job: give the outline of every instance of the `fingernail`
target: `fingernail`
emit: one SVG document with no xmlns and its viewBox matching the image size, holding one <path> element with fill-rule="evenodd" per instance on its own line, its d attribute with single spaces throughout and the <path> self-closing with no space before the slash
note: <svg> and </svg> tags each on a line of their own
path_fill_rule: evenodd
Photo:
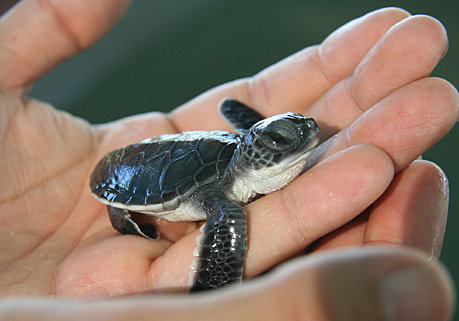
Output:
<svg viewBox="0 0 459 321">
<path fill-rule="evenodd" d="M 403 269 L 390 275 L 385 278 L 382 284 L 382 304 L 388 321 L 398 321 L 415 320 L 419 321 L 430 320 L 448 320 L 448 315 L 449 311 L 444 306 L 448 304 L 449 299 L 444 295 L 443 282 L 439 282 L 439 279 L 429 269 L 421 267 Z"/>
</svg>

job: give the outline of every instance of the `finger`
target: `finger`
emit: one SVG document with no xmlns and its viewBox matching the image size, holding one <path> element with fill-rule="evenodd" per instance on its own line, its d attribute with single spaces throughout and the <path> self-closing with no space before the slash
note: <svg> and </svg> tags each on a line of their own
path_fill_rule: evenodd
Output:
<svg viewBox="0 0 459 321">
<path fill-rule="evenodd" d="M 353 220 L 343 226 L 332 232 L 328 234 L 316 241 L 304 251 L 307 253 L 312 253 L 327 250 L 346 248 L 363 245 L 363 240 L 368 220 L 368 210 L 358 216 Z"/>
<path fill-rule="evenodd" d="M 248 248 L 245 269 L 245 276 L 250 277 L 255 276 L 298 252 L 307 246 L 314 240 L 336 229 L 351 220 L 377 199 L 384 191 L 392 179 L 393 171 L 392 163 L 385 153 L 371 146 L 357 146 L 335 155 L 299 177 L 282 190 L 268 195 L 246 206 L 248 230 Z M 185 286 L 192 257 L 191 253 L 196 245 L 195 239 L 201 232 L 195 231 L 174 244 L 161 258 L 153 263 L 151 270 L 168 272 L 151 276 L 152 287 L 161 288 L 173 285 Z M 166 268 L 172 265 L 178 268 L 173 271 Z"/>
<path fill-rule="evenodd" d="M 351 246 L 396 244 L 413 247 L 425 253 L 435 260 L 439 257 L 442 245 L 448 210 L 448 181 L 441 169 L 433 163 L 426 161 L 415 161 L 410 166 L 398 173 L 389 187 L 378 201 L 368 211 L 338 230 L 331 233 L 314 244 L 313 251 L 317 251 Z"/>
<path fill-rule="evenodd" d="M 392 159 L 397 172 L 406 167 L 420 155 L 437 142 L 452 128 L 458 118 L 459 108 L 459 98 L 457 90 L 451 84 L 444 80 L 436 78 L 423 78 L 397 90 L 376 104 L 356 120 L 348 127 L 318 147 L 308 163 L 308 167 L 344 148 L 357 144 L 370 144 L 378 147 L 385 151 Z"/>
<path fill-rule="evenodd" d="M 205 93 L 172 112 L 171 118 L 179 131 L 202 129 L 221 129 L 226 124 L 219 115 L 216 107 L 223 98 L 230 97 L 243 101 L 267 116 L 286 111 L 302 111 L 318 98 L 338 81 L 351 75 L 358 63 L 387 31 L 392 26 L 409 15 L 405 10 L 390 8 L 376 11 L 354 20 L 332 33 L 321 45 L 307 48 L 256 75 L 251 79 L 242 79 L 216 88 Z"/>
<path fill-rule="evenodd" d="M 450 319 L 453 310 L 454 294 L 451 277 L 441 266 L 427 260 L 416 252 L 398 248 L 369 248 L 339 252 L 332 251 L 289 262 L 275 272 L 259 279 L 231 289 L 214 291 L 197 295 L 155 296 L 148 295 L 98 300 L 89 302 L 37 299 L 25 299 L 5 300 L 0 303 L 0 319 L 5 317 L 9 320 L 42 320 L 45 316 L 48 321 L 59 320 L 135 320 L 151 320 L 152 315 L 161 320 L 296 320 L 314 320 L 318 321 L 339 320 L 426 320 L 445 321 Z"/>
<path fill-rule="evenodd" d="M 294 255 L 308 246 L 314 241 L 349 222 L 362 212 L 382 194 L 389 184 L 393 176 L 393 167 L 387 154 L 372 146 L 363 145 L 346 150 L 342 153 L 333 156 L 330 162 L 323 162 L 295 180 L 280 192 L 280 197 L 273 193 L 248 205 L 249 248 L 246 261 L 246 273 L 248 277 L 257 275 L 268 268 Z"/>
<path fill-rule="evenodd" d="M 325 139 L 348 126 L 365 111 L 395 90 L 421 78 L 428 76 L 446 52 L 448 45 L 448 40 L 446 31 L 440 22 L 429 16 L 413 16 L 402 21 L 393 26 L 379 41 L 375 46 L 360 63 L 352 75 L 338 83 L 324 95 L 308 110 L 308 114 L 317 121 L 321 130 L 321 137 Z"/>
<path fill-rule="evenodd" d="M 397 175 L 395 179 L 383 196 L 373 205 L 363 240 L 365 244 L 396 244 L 410 246 L 422 251 L 435 260 L 439 257 L 443 241 L 448 211 L 449 192 L 447 178 L 440 168 L 431 162 L 419 160 L 415 162 L 410 166 Z"/>
<path fill-rule="evenodd" d="M 22 89 L 41 76 L 63 60 L 88 47 L 109 30 L 122 15 L 132 0 L 103 0 L 99 1 L 81 0 L 62 1 L 54 0 L 35 1 L 31 0 L 25 0 L 20 2 L 11 10 L 0 19 L 0 90 Z"/>
</svg>

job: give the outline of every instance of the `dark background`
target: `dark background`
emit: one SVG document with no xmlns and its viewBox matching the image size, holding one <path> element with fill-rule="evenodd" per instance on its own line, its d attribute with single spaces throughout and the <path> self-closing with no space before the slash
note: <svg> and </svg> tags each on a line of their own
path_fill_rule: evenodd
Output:
<svg viewBox="0 0 459 321">
<path fill-rule="evenodd" d="M 139 0 L 134 2 L 124 19 L 105 37 L 89 50 L 61 65 L 37 83 L 31 92 L 32 96 L 51 102 L 58 108 L 63 109 L 92 122 L 105 122 L 132 114 L 156 110 L 167 111 L 212 87 L 237 78 L 249 76 L 269 65 L 309 45 L 321 42 L 330 32 L 350 20 L 375 9 L 386 6 L 397 6 L 405 8 L 413 14 L 425 13 L 441 20 L 449 32 L 450 50 L 433 74 L 447 79 L 457 86 L 459 82 L 459 1 L 429 1 L 425 0 L 392 2 L 371 0 L 351 1 L 325 1 L 273 0 L 257 1 L 235 0 L 179 0 L 175 1 Z M 424 158 L 434 161 L 444 169 L 450 181 L 450 211 L 442 259 L 458 285 L 459 276 L 459 265 L 457 245 L 459 240 L 459 201 L 457 196 L 459 187 L 458 125 L 444 139 L 424 154 Z M 0 4 L 0 9 L 6 9 L 13 1 L 5 1 Z"/>
</svg>

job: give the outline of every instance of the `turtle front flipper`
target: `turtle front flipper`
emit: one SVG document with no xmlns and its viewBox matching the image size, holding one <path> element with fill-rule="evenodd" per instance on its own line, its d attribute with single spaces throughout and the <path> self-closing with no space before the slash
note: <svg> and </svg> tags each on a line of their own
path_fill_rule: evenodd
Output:
<svg viewBox="0 0 459 321">
<path fill-rule="evenodd" d="M 190 290 L 192 292 L 201 291 L 223 287 L 233 282 L 241 281 L 243 272 L 245 258 L 247 233 L 245 212 L 242 207 L 220 195 L 207 195 L 201 201 L 203 208 L 208 215 L 207 220 L 203 228 L 203 234 L 199 239 L 200 241 L 198 245 L 199 249 L 198 263 L 193 284 Z"/>
<path fill-rule="evenodd" d="M 109 214 L 110 220 L 114 228 L 123 234 L 131 234 L 143 237 L 151 240 L 155 240 L 159 238 L 159 233 L 156 228 L 153 224 L 142 224 L 141 227 L 135 222 L 132 219 L 130 214 L 128 210 L 124 209 L 117 208 L 112 206 L 107 206 Z"/>
<path fill-rule="evenodd" d="M 264 117 L 254 110 L 242 103 L 236 100 L 232 99 L 226 99 L 221 103 L 220 108 L 220 112 L 224 117 L 240 134 L 244 134 L 247 130 L 260 120 L 264 119 Z"/>
</svg>

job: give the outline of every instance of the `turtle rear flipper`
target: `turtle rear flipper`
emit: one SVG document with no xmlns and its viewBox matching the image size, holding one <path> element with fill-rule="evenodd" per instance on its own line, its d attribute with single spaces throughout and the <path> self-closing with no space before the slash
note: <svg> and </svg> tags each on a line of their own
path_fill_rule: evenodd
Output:
<svg viewBox="0 0 459 321">
<path fill-rule="evenodd" d="M 107 206 L 109 214 L 110 220 L 114 228 L 123 234 L 131 234 L 143 237 L 152 240 L 157 240 L 159 237 L 159 233 L 154 225 L 149 223 L 139 226 L 131 217 L 128 210 L 124 209 L 116 208 L 112 206 Z"/>
<path fill-rule="evenodd" d="M 220 108 L 220 112 L 224 117 L 240 134 L 244 134 L 251 127 L 256 123 L 265 118 L 254 110 L 250 108 L 244 104 L 236 100 L 232 99 L 226 99 L 221 103 Z"/>
<path fill-rule="evenodd" d="M 201 200 L 203 209 L 208 215 L 207 220 L 203 228 L 203 234 L 200 238 L 198 261 L 194 280 L 190 292 L 202 291 L 222 287 L 234 282 L 241 281 L 242 277 L 245 257 L 247 232 L 246 227 L 246 215 L 243 208 L 219 194 L 213 195 L 206 194 L 206 198 Z"/>
</svg>

